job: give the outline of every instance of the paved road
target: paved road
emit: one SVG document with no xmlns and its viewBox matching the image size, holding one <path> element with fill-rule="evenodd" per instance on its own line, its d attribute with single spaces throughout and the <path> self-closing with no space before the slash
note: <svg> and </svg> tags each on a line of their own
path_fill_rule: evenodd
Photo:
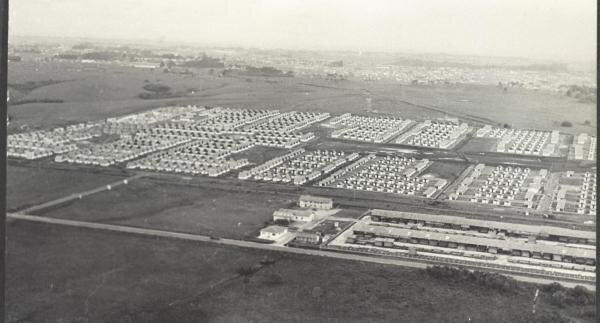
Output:
<svg viewBox="0 0 600 323">
<path fill-rule="evenodd" d="M 138 174 L 112 183 L 86 191 L 77 192 L 67 196 L 30 207 L 19 211 L 19 212 L 27 214 L 28 213 L 58 205 L 68 202 L 72 200 L 78 199 L 107 190 L 109 190 L 119 186 L 130 182 L 145 175 L 141 174 Z"/>
<path fill-rule="evenodd" d="M 150 229 L 107 224 L 78 221 L 59 219 L 28 215 L 20 213 L 8 213 L 6 218 L 14 220 L 21 220 L 85 228 L 99 230 L 127 233 L 140 235 L 206 242 L 239 247 L 292 253 L 341 259 L 359 261 L 401 266 L 422 269 L 428 267 L 427 263 L 407 261 L 403 260 L 334 252 L 321 250 L 294 248 L 247 241 L 228 239 L 222 239 L 216 240 L 206 236 Z M 548 284 L 557 280 L 538 277 L 523 276 L 515 274 L 506 274 L 518 280 L 536 283 L 541 283 Z M 570 287 L 577 285 L 583 285 L 590 289 L 596 290 L 592 282 L 578 282 L 578 283 L 559 281 L 564 285 Z"/>
</svg>

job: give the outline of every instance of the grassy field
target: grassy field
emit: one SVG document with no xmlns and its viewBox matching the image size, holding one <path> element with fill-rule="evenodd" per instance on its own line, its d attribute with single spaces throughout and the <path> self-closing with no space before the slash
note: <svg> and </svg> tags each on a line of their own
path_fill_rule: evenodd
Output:
<svg viewBox="0 0 600 323">
<path fill-rule="evenodd" d="M 117 181 L 126 177 L 125 176 L 91 173 L 73 170 L 64 170 L 45 167 L 7 165 L 7 210 L 21 209 L 28 206 L 37 204 L 55 199 L 84 190 L 88 190 Z"/>
<path fill-rule="evenodd" d="M 468 165 L 464 163 L 452 162 L 435 162 L 425 169 L 421 175 L 425 176 L 428 175 L 432 175 L 439 178 L 446 179 L 450 183 L 456 179 L 467 167 Z"/>
<path fill-rule="evenodd" d="M 392 266 L 234 248 L 192 242 L 158 239 L 16 221 L 8 226 L 6 278 L 7 322 L 61 321 L 66 322 L 302 322 L 309 320 L 316 322 L 464 322 L 470 320 L 474 322 L 544 322 L 551 312 L 579 322 L 593 322 L 593 308 L 553 307 L 542 296 L 537 304 L 537 316 L 531 315 L 531 302 L 535 288 L 529 285 L 513 292 L 502 292 L 470 283 L 452 283 L 431 277 L 423 271 Z M 236 274 L 239 268 L 258 265 L 265 256 L 275 260 L 274 264 L 257 272 L 246 282 Z"/>
<path fill-rule="evenodd" d="M 368 82 L 346 81 L 338 83 L 303 78 L 217 77 L 200 70 L 196 75 L 183 75 L 112 65 L 95 65 L 53 62 L 23 62 L 9 64 L 8 76 L 10 84 L 21 84 L 32 81 L 62 80 L 67 81 L 38 88 L 25 95 L 24 99 L 61 99 L 64 103 L 32 103 L 9 107 L 9 115 L 14 118 L 10 129 L 15 129 L 26 123 L 29 127 L 45 127 L 80 121 L 105 118 L 111 116 L 139 111 L 150 107 L 177 103 L 255 108 L 276 108 L 282 110 L 325 111 L 337 114 L 348 112 L 367 114 L 378 112 L 414 119 L 436 118 L 448 115 L 501 124 L 506 123 L 514 127 L 557 129 L 570 133 L 583 132 L 596 133 L 595 105 L 579 103 L 560 94 L 511 89 L 507 94 L 494 86 L 410 86 L 379 82 Z M 146 82 L 165 84 L 175 91 L 188 91 L 193 89 L 194 93 L 183 98 L 156 100 L 142 100 L 137 97 Z M 561 121 L 571 121 L 574 127 L 560 127 Z M 589 125 L 583 124 L 587 120 L 591 121 Z"/>
<path fill-rule="evenodd" d="M 249 236 L 255 236 L 260 228 L 264 227 L 264 222 L 272 219 L 272 214 L 276 209 L 289 206 L 296 201 L 288 197 L 281 197 L 276 194 L 245 192 L 230 192 L 159 183 L 141 179 L 125 186 L 93 195 L 58 208 L 39 212 L 46 216 L 77 220 L 124 224 L 142 227 L 156 228 L 165 230 L 218 236 L 239 239 Z"/>
<path fill-rule="evenodd" d="M 252 164 L 258 165 L 263 163 L 276 157 L 286 154 L 289 150 L 287 149 L 271 147 L 259 146 L 255 146 L 255 147 L 239 153 L 231 155 L 231 158 L 235 159 L 239 159 L 246 158 Z"/>
<path fill-rule="evenodd" d="M 481 152 L 496 151 L 497 144 L 498 140 L 490 138 L 481 138 L 473 137 L 462 146 L 458 151 L 465 152 Z"/>
</svg>

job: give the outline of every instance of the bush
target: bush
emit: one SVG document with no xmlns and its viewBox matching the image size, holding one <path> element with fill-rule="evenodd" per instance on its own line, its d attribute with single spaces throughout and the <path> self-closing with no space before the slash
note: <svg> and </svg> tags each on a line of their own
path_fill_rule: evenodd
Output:
<svg viewBox="0 0 600 323">
<path fill-rule="evenodd" d="M 171 88 L 167 86 L 159 84 L 148 84 L 143 86 L 143 89 L 150 92 L 161 93 L 165 93 L 170 92 Z"/>
<path fill-rule="evenodd" d="M 562 307 L 566 305 L 576 305 L 580 306 L 591 305 L 595 304 L 596 299 L 595 297 L 595 293 L 590 291 L 583 286 L 578 285 L 571 289 L 566 288 L 558 283 L 551 283 L 553 284 L 546 285 L 541 288 L 542 292 L 543 292 L 550 296 L 550 303 L 553 305 Z"/>
<path fill-rule="evenodd" d="M 558 291 L 563 291 L 567 289 L 560 284 L 561 283 L 554 282 L 553 283 L 546 285 L 545 285 L 541 287 L 541 291 L 551 294 L 552 294 Z"/>
<path fill-rule="evenodd" d="M 572 123 L 568 121 L 564 121 L 561 123 L 561 127 L 572 127 Z"/>
<path fill-rule="evenodd" d="M 551 304 L 556 306 L 563 307 L 567 304 L 566 303 L 568 296 L 566 292 L 560 290 L 555 292 L 551 295 L 551 296 L 550 300 Z"/>
<path fill-rule="evenodd" d="M 286 219 L 278 219 L 273 222 L 277 225 L 286 226 L 288 226 L 290 223 L 290 221 Z"/>
<path fill-rule="evenodd" d="M 443 266 L 430 266 L 425 270 L 428 274 L 434 277 L 461 283 L 468 282 L 473 282 L 478 285 L 483 286 L 490 287 L 497 290 L 505 292 L 513 292 L 519 289 L 519 285 L 515 279 L 496 273 L 481 271 L 471 271 L 466 269 Z"/>
</svg>

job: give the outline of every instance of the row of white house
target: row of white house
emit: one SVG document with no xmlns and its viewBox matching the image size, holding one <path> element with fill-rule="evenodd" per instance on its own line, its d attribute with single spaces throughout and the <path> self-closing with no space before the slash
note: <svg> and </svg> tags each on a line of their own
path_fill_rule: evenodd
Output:
<svg viewBox="0 0 600 323">
<path fill-rule="evenodd" d="M 64 127 L 60 127 L 50 130 L 42 130 L 12 134 L 7 137 L 7 156 L 12 157 L 31 159 L 37 159 L 67 152 L 77 149 L 76 142 L 87 140 L 102 135 L 102 123 L 81 123 Z"/>
<path fill-rule="evenodd" d="M 350 154 L 346 154 L 342 152 L 317 150 L 313 151 L 307 151 L 301 149 L 280 157 L 278 157 L 250 170 L 240 172 L 239 179 L 247 179 L 251 178 L 257 180 L 279 182 L 292 182 L 296 185 L 301 185 L 331 172 L 346 163 L 359 157 L 356 153 Z"/>
<path fill-rule="evenodd" d="M 544 169 L 540 170 L 535 176 L 532 176 L 531 169 L 511 166 L 499 166 L 486 168 L 485 164 L 478 164 L 461 182 L 454 193 L 449 195 L 449 200 L 466 200 L 471 202 L 507 206 L 518 204 L 522 204 L 532 208 L 536 205 L 534 199 L 540 192 L 544 184 L 548 172 Z"/>
<path fill-rule="evenodd" d="M 407 132 L 398 137 L 395 142 L 399 144 L 428 147 L 435 148 L 448 149 L 457 143 L 465 135 L 469 132 L 469 126 L 465 123 L 451 122 L 443 120 L 437 120 L 435 121 L 427 120 L 418 124 Z"/>
<path fill-rule="evenodd" d="M 390 117 L 371 117 L 346 114 L 332 119 L 328 122 L 323 124 L 323 126 L 337 128 L 331 134 L 331 138 L 341 138 L 349 140 L 382 143 L 387 141 L 396 136 L 406 129 L 406 128 L 414 122 L 408 119 L 404 120 L 400 118 Z"/>
<path fill-rule="evenodd" d="M 290 112 L 282 113 L 266 120 L 261 123 L 256 123 L 245 127 L 245 130 L 258 131 L 267 131 L 290 132 L 296 131 L 329 118 L 330 114 L 328 113 L 302 112 L 292 111 Z"/>
<path fill-rule="evenodd" d="M 116 141 L 102 144 L 94 144 L 81 147 L 76 150 L 55 157 L 55 162 L 64 162 L 104 166 L 108 166 L 134 159 L 156 151 L 170 148 L 190 141 L 188 139 L 176 138 L 164 136 L 162 137 L 150 137 L 143 135 L 134 135 L 132 136 L 123 136 Z"/>
</svg>

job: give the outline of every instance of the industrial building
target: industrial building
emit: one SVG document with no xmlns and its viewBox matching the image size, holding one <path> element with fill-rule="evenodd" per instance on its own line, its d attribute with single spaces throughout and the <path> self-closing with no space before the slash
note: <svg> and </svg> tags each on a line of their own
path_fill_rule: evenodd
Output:
<svg viewBox="0 0 600 323">
<path fill-rule="evenodd" d="M 478 236 L 464 235 L 447 232 L 440 232 L 389 226 L 370 225 L 360 221 L 352 227 L 353 236 L 348 237 L 348 243 L 356 243 L 356 239 L 372 241 L 377 238 L 388 239 L 387 247 L 394 247 L 397 243 L 404 244 L 417 244 L 444 248 L 495 254 L 509 255 L 515 257 L 533 258 L 543 260 L 581 264 L 595 266 L 596 262 L 596 250 L 589 248 L 578 248 L 566 245 L 534 243 L 505 239 L 490 238 Z"/>
<path fill-rule="evenodd" d="M 528 225 L 524 224 L 489 221 L 453 216 L 423 214 L 375 209 L 369 212 L 368 214 L 373 222 L 403 224 L 409 226 L 420 226 L 428 228 L 434 228 L 456 230 L 462 231 L 462 233 L 470 233 L 477 234 L 482 233 L 488 236 L 492 233 L 496 236 L 500 236 L 512 238 L 517 238 L 529 241 L 550 241 L 576 244 L 595 245 L 596 241 L 596 234 L 592 231 L 586 231 L 550 226 Z"/>
</svg>

